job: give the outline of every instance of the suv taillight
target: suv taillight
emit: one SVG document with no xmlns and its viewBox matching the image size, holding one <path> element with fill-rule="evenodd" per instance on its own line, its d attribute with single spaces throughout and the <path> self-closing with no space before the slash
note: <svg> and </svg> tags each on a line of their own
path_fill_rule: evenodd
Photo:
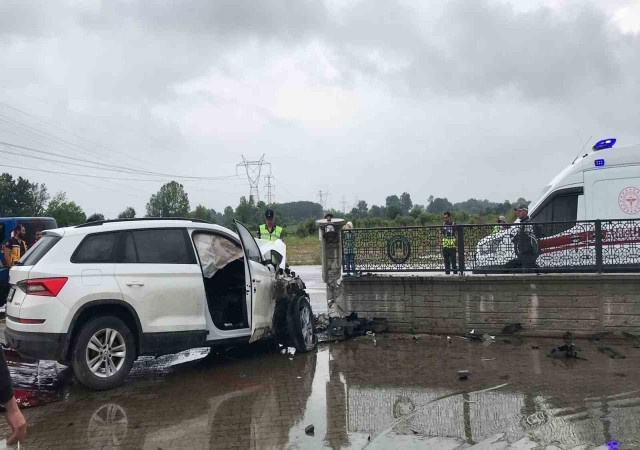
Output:
<svg viewBox="0 0 640 450">
<path fill-rule="evenodd" d="M 40 278 L 24 280 L 17 283 L 17 286 L 24 292 L 29 295 L 53 297 L 56 297 L 66 283 L 68 279 L 67 277 L 58 277 L 56 278 Z"/>
</svg>

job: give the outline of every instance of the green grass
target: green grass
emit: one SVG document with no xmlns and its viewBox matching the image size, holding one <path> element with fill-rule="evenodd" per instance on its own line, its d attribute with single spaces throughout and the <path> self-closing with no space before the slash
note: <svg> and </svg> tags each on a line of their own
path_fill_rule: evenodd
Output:
<svg viewBox="0 0 640 450">
<path fill-rule="evenodd" d="M 321 264 L 321 242 L 320 242 L 317 234 L 316 234 L 302 238 L 294 235 L 285 236 L 285 241 L 287 248 L 287 260 L 289 265 L 317 265 Z"/>
</svg>

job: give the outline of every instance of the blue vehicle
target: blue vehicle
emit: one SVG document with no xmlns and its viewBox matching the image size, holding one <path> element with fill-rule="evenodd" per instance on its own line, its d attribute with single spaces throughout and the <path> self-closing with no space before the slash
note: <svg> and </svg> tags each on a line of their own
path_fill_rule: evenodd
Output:
<svg viewBox="0 0 640 450">
<path fill-rule="evenodd" d="M 11 237 L 18 224 L 24 224 L 27 233 L 26 240 L 29 249 L 35 243 L 35 236 L 36 232 L 45 230 L 58 228 L 56 220 L 50 217 L 4 217 L 0 219 L 0 237 L 2 245 L 1 249 L 3 252 L 4 245 Z M 0 255 L 0 306 L 4 305 L 6 301 L 6 297 L 9 290 L 9 270 L 6 266 L 4 255 Z"/>
</svg>

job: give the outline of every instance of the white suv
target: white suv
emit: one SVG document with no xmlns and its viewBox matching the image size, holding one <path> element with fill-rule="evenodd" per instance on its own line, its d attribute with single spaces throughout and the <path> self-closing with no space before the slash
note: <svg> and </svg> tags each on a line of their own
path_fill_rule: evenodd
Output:
<svg viewBox="0 0 640 450">
<path fill-rule="evenodd" d="M 5 335 L 8 345 L 25 357 L 54 360 L 73 367 L 75 374 L 84 385 L 97 390 L 109 389 L 123 382 L 138 356 L 168 354 L 199 346 L 208 346 L 235 341 L 252 342 L 271 335 L 303 352 L 316 347 L 312 309 L 303 282 L 285 267 L 286 248 L 282 241 L 270 242 L 254 239 L 246 227 L 236 221 L 238 233 L 203 221 L 183 219 L 134 219 L 94 222 L 74 227 L 46 231 L 43 236 L 10 271 L 11 288 L 7 298 Z"/>
</svg>

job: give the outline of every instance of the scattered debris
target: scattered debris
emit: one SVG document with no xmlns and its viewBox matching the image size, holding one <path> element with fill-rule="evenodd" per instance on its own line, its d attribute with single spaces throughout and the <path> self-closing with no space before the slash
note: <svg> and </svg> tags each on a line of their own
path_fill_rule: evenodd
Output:
<svg viewBox="0 0 640 450">
<path fill-rule="evenodd" d="M 532 349 L 536 350 L 540 348 L 539 345 L 535 344 L 533 344 L 532 346 L 531 344 L 531 349 Z"/>
<path fill-rule="evenodd" d="M 625 359 L 626 357 L 615 350 L 608 346 L 597 346 L 598 350 L 613 359 Z"/>
<path fill-rule="evenodd" d="M 296 348 L 294 347 L 288 347 L 287 349 L 287 353 L 293 356 L 296 352 Z"/>
<path fill-rule="evenodd" d="M 447 340 L 450 345 L 451 342 L 451 337 L 449 336 L 447 336 Z"/>
<path fill-rule="evenodd" d="M 554 358 L 559 359 L 578 358 L 573 336 L 571 332 L 567 331 L 563 336 L 565 344 L 559 347 L 552 349 L 548 356 Z"/>
<path fill-rule="evenodd" d="M 469 333 L 468 338 L 469 340 L 474 341 L 481 341 L 483 338 L 481 334 L 475 332 L 475 329 L 474 329 Z"/>
<path fill-rule="evenodd" d="M 311 424 L 305 427 L 305 434 L 309 436 L 314 436 L 315 432 L 315 428 L 313 424 Z"/>
<path fill-rule="evenodd" d="M 601 332 L 597 332 L 588 337 L 587 340 L 590 342 L 598 341 L 606 336 L 611 333 L 608 331 L 599 331 Z"/>
<path fill-rule="evenodd" d="M 502 329 L 501 334 L 505 335 L 509 335 L 514 334 L 524 329 L 523 328 L 521 324 L 522 323 L 514 323 L 506 326 Z"/>
<path fill-rule="evenodd" d="M 482 361 L 492 361 L 496 359 L 497 358 L 482 358 Z"/>
<path fill-rule="evenodd" d="M 361 318 L 360 319 L 356 313 L 352 313 L 347 316 L 340 318 L 333 318 L 329 319 L 329 323 L 325 332 L 329 336 L 319 336 L 320 341 L 335 341 L 358 337 L 366 334 L 375 338 L 375 334 L 383 332 L 388 329 L 388 322 L 386 318 L 375 318 L 372 320 Z"/>
<path fill-rule="evenodd" d="M 327 329 L 329 325 L 330 321 L 329 317 L 326 313 L 322 313 L 315 316 L 315 330 L 318 331 L 323 331 Z"/>
<path fill-rule="evenodd" d="M 470 373 L 469 370 L 459 370 L 458 369 L 457 374 L 460 380 L 464 380 L 468 379 Z"/>
</svg>

